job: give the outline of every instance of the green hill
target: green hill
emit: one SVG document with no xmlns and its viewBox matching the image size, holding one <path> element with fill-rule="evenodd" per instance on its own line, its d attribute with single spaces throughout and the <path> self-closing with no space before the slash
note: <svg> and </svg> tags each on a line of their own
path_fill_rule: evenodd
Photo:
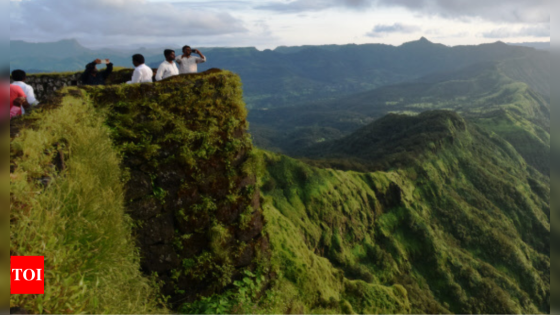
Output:
<svg viewBox="0 0 560 315">
<path fill-rule="evenodd" d="M 10 295 L 10 307 L 21 307 L 32 313 L 150 313 L 173 312 L 194 314 L 239 313 L 319 313 L 323 314 L 382 313 L 550 313 L 550 179 L 531 165 L 537 163 L 521 156 L 521 142 L 514 145 L 503 139 L 515 130 L 531 131 L 517 124 L 526 121 L 545 130 L 548 104 L 529 87 L 492 72 L 474 71 L 489 83 L 479 86 L 476 79 L 468 87 L 487 100 L 465 117 L 454 112 L 439 110 L 412 116 L 389 114 L 336 141 L 325 141 L 300 152 L 308 158 L 299 160 L 253 148 L 247 128 L 240 78 L 229 71 L 212 70 L 202 74 L 178 76 L 159 83 L 97 87 L 65 88 L 26 117 L 11 120 L 10 173 L 10 255 L 45 255 L 46 296 Z M 433 94 L 445 101 L 449 80 L 433 80 Z M 490 120 L 501 111 L 511 118 L 498 126 Z M 422 94 L 420 88 L 398 106 L 404 108 Z"/>
<path fill-rule="evenodd" d="M 343 98 L 332 102 L 319 102 L 303 106 L 281 108 L 273 110 L 253 110 L 250 114 L 251 127 L 257 145 L 298 155 L 301 150 L 317 143 L 340 138 L 390 113 L 395 113 L 415 115 L 428 110 L 443 109 L 459 112 L 470 120 L 493 131 L 509 141 L 529 163 L 545 174 L 549 173 L 550 167 L 547 157 L 550 151 L 550 110 L 549 95 L 542 95 L 534 90 L 546 90 L 548 83 L 542 83 L 548 73 L 540 59 L 519 61 L 517 68 L 511 68 L 509 62 L 477 64 L 458 71 L 431 75 L 412 82 L 389 86 Z M 515 80 L 510 77 L 525 79 L 528 83 Z M 274 143 L 275 147 L 268 147 L 267 143 Z M 538 66 L 532 67 L 533 62 Z"/>
<path fill-rule="evenodd" d="M 450 112 L 429 112 L 416 117 L 390 115 L 342 140 L 314 147 L 307 155 L 320 160 L 308 160 L 316 168 L 282 156 L 266 154 L 267 175 L 262 188 L 270 203 L 264 214 L 275 218 L 276 229 L 270 234 L 271 242 L 282 248 L 280 255 L 291 262 L 282 264 L 284 274 L 291 275 L 286 281 L 297 288 L 301 296 L 315 296 L 317 305 L 331 296 L 348 301 L 357 313 L 383 313 L 408 312 L 408 304 L 412 313 L 520 313 L 549 312 L 550 231 L 549 180 L 524 162 L 509 143 Z M 310 265 L 314 268 L 342 270 L 344 277 L 337 283 L 329 283 L 329 276 L 317 277 L 305 269 Z M 407 298 L 396 298 L 405 304 L 390 303 L 391 297 L 380 292 L 405 287 Z M 361 173 L 328 169 L 323 167 L 363 169 Z M 314 282 L 309 287 L 299 288 L 299 280 Z M 318 257 L 325 257 L 333 267 L 326 267 Z M 336 293 L 336 286 L 345 288 Z M 319 273 L 330 275 L 332 270 Z M 378 169 L 373 173 L 365 171 Z"/>
</svg>

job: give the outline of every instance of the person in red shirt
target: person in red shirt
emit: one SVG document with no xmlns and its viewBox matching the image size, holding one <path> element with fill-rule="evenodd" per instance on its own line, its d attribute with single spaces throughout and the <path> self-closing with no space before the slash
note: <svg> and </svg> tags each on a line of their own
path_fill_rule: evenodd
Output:
<svg viewBox="0 0 560 315">
<path fill-rule="evenodd" d="M 21 111 L 22 105 L 26 109 L 28 109 L 29 105 L 26 99 L 25 93 L 22 88 L 18 86 L 10 84 L 10 119 L 22 115 L 22 109 Z"/>
</svg>

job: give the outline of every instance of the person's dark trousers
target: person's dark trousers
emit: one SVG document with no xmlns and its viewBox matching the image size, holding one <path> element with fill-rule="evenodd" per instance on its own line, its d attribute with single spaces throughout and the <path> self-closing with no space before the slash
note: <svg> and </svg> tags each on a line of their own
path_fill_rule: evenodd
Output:
<svg viewBox="0 0 560 315">
<path fill-rule="evenodd" d="M 105 85 L 105 82 L 108 76 L 112 73 L 113 69 L 113 64 L 111 63 L 107 64 L 107 68 L 104 70 L 99 72 L 93 77 L 93 68 L 95 68 L 97 64 L 94 62 L 88 64 L 85 71 L 82 76 L 82 84 L 87 85 Z"/>
</svg>

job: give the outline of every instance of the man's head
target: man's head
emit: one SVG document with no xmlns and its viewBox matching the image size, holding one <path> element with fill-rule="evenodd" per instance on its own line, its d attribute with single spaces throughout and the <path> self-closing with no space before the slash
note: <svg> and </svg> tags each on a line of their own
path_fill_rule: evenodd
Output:
<svg viewBox="0 0 560 315">
<path fill-rule="evenodd" d="M 25 81 L 26 79 L 26 72 L 22 70 L 14 70 L 12 73 L 12 79 L 15 81 Z"/>
<path fill-rule="evenodd" d="M 164 55 L 167 61 L 170 61 L 175 60 L 175 53 L 174 51 L 170 49 L 167 49 L 164 51 Z"/>
<path fill-rule="evenodd" d="M 182 48 L 183 54 L 185 54 L 186 56 L 190 56 L 192 53 L 192 48 L 189 46 L 185 46 Z"/>
<path fill-rule="evenodd" d="M 132 56 L 132 61 L 135 67 L 137 67 L 145 63 L 145 59 L 143 55 L 140 54 L 136 54 Z"/>
</svg>

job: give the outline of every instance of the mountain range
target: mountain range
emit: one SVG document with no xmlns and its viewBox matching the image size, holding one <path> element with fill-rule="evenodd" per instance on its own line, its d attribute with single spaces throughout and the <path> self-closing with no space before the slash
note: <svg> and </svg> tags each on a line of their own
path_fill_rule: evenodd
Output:
<svg viewBox="0 0 560 315">
<path fill-rule="evenodd" d="M 455 70 L 478 62 L 495 61 L 518 58 L 538 52 L 531 48 L 510 46 L 500 42 L 495 44 L 450 47 L 430 42 L 425 37 L 417 41 L 406 43 L 398 47 L 380 44 L 279 47 L 274 50 L 259 51 L 255 48 L 199 48 L 208 58 L 208 62 L 199 66 L 200 71 L 215 68 L 227 69 L 239 74 L 244 84 L 244 99 L 249 108 L 272 108 L 319 100 L 330 100 L 383 86 L 417 79 L 435 72 Z M 93 50 L 84 47 L 75 40 L 66 40 L 53 43 L 28 43 L 20 41 L 10 41 L 10 69 L 22 68 L 30 73 L 49 72 L 82 71 L 86 64 L 97 58 L 109 58 L 117 67 L 131 67 L 131 56 L 135 53 L 144 53 L 148 65 L 156 69 L 163 60 L 162 51 L 142 48 L 136 51 L 122 51 L 110 49 Z"/>
<path fill-rule="evenodd" d="M 520 43 L 507 43 L 510 45 L 517 46 L 521 46 L 530 47 L 542 50 L 550 50 L 551 47 L 550 42 L 524 42 Z"/>
<path fill-rule="evenodd" d="M 298 155 L 303 154 L 307 148 L 320 143 L 341 138 L 388 114 L 404 114 L 415 115 L 428 110 L 451 110 L 460 113 L 476 124 L 482 125 L 511 142 L 528 161 L 545 174 L 549 174 L 549 163 L 547 157 L 550 152 L 550 62 L 548 54 L 534 51 L 528 56 L 494 62 L 479 63 L 458 70 L 431 74 L 422 78 L 404 83 L 382 87 L 365 92 L 343 97 L 333 101 L 318 101 L 296 106 L 289 106 L 266 110 L 254 109 L 250 112 L 251 129 L 257 144 L 268 149 Z M 534 142 L 532 146 L 527 146 L 527 142 Z"/>
</svg>

